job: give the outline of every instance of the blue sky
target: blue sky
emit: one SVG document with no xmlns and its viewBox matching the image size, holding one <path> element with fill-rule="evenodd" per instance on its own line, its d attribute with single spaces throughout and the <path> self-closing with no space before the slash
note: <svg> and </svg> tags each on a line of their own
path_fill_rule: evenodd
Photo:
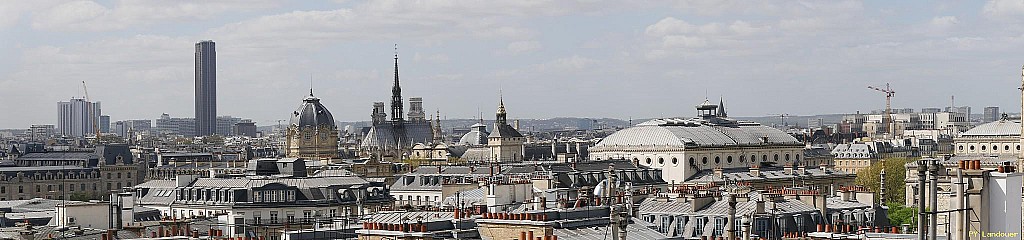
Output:
<svg viewBox="0 0 1024 240">
<path fill-rule="evenodd" d="M 339 121 L 368 120 L 372 102 L 389 100 L 394 44 L 399 44 L 403 97 L 423 97 L 428 112 L 440 111 L 446 118 L 471 118 L 481 111 L 488 117 L 495 109 L 500 88 L 511 118 L 588 117 L 640 118 L 694 115 L 693 106 L 707 98 L 725 97 L 731 115 L 846 113 L 883 108 L 885 98 L 865 86 L 891 83 L 896 92 L 894 107 L 940 107 L 949 105 L 949 95 L 956 95 L 957 105 L 1004 107 L 1004 111 L 1019 112 L 1020 65 L 1024 64 L 1024 1 L 592 1 L 275 1 L 0 1 L 0 79 L 0 128 L 25 128 L 34 123 L 56 123 L 56 102 L 82 95 L 80 81 L 88 81 L 91 96 L 113 120 L 157 118 L 161 113 L 189 117 L 193 115 L 193 43 L 207 38 L 217 42 L 219 114 L 250 118 L 265 126 L 287 118 L 309 90 L 311 76 L 316 93 Z"/>
</svg>

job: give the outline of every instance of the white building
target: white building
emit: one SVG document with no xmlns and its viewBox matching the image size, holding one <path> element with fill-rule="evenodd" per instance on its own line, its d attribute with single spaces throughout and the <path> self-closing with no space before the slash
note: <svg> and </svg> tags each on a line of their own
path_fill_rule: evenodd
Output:
<svg viewBox="0 0 1024 240">
<path fill-rule="evenodd" d="M 801 165 L 804 144 L 793 137 L 779 130 L 756 123 L 729 119 L 718 107 L 706 100 L 703 104 L 697 105 L 698 117 L 689 119 L 671 118 L 651 120 L 619 131 L 605 138 L 590 149 L 590 159 L 596 160 L 619 159 L 629 159 L 640 165 L 662 170 L 664 180 L 671 183 L 683 183 L 700 172 L 718 169 L 734 169 L 765 166 L 786 166 Z"/>
<path fill-rule="evenodd" d="M 99 116 L 101 115 L 101 106 L 99 102 L 89 102 L 84 99 L 76 98 L 72 98 L 68 102 L 58 102 L 58 126 L 61 135 L 72 137 L 81 137 L 95 135 L 95 127 L 98 127 Z"/>
</svg>

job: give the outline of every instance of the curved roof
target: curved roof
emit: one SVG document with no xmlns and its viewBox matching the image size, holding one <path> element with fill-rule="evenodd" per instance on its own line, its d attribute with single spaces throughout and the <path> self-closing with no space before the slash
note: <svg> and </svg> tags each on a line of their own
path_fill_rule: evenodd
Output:
<svg viewBox="0 0 1024 240">
<path fill-rule="evenodd" d="M 1021 122 L 1018 120 L 1001 119 L 1001 120 L 983 124 L 969 130 L 960 134 L 961 137 L 987 137 L 1004 136 L 1015 137 L 1021 135 Z"/>
<path fill-rule="evenodd" d="M 478 123 L 471 126 L 471 131 L 462 136 L 458 144 L 461 145 L 487 145 L 487 138 L 490 133 L 486 129 L 486 125 Z"/>
<path fill-rule="evenodd" d="M 295 111 L 293 113 L 290 119 L 290 125 L 293 126 L 303 127 L 321 125 L 325 125 L 335 127 L 335 122 L 332 115 L 327 108 L 322 105 L 319 101 L 320 100 L 311 94 L 303 100 L 303 104 Z"/>
<path fill-rule="evenodd" d="M 777 129 L 750 122 L 724 121 L 711 121 L 695 118 L 693 119 L 655 119 L 617 132 L 610 135 L 597 144 L 595 148 L 614 146 L 654 146 L 687 147 L 740 146 L 785 145 L 802 145 L 797 139 Z"/>
</svg>

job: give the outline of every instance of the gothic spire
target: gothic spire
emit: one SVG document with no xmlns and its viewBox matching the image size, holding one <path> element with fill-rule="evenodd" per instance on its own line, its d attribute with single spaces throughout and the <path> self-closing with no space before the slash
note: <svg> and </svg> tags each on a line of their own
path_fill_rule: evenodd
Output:
<svg viewBox="0 0 1024 240">
<path fill-rule="evenodd" d="M 717 112 L 716 116 L 724 118 L 728 116 L 727 115 L 724 104 L 724 98 L 720 98 L 720 102 L 718 106 Z"/>
<path fill-rule="evenodd" d="M 392 121 L 400 124 L 403 120 L 404 113 L 403 112 L 403 102 L 401 94 L 401 89 L 399 79 L 398 59 L 397 44 L 395 46 L 395 53 L 394 58 L 395 62 L 394 77 L 394 83 L 392 91 L 391 111 Z"/>
<path fill-rule="evenodd" d="M 507 124 L 506 117 L 507 114 L 503 103 L 503 95 L 502 97 L 500 93 L 499 96 L 499 106 L 496 113 L 496 124 Z"/>
</svg>

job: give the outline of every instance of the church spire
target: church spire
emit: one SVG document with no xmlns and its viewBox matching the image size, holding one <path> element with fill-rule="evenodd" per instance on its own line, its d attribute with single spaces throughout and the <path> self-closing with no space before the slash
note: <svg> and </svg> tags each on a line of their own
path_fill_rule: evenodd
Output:
<svg viewBox="0 0 1024 240">
<path fill-rule="evenodd" d="M 496 124 L 507 124 L 506 117 L 507 114 L 503 103 L 503 95 L 502 97 L 500 93 L 499 96 L 499 106 L 496 113 Z"/>
<path fill-rule="evenodd" d="M 391 112 L 392 120 L 400 125 L 403 120 L 404 115 L 403 110 L 403 102 L 401 94 L 401 89 L 399 79 L 398 59 L 397 44 L 395 44 L 395 52 L 394 59 L 395 63 L 394 74 L 394 83 L 392 91 Z"/>
<path fill-rule="evenodd" d="M 724 104 L 724 98 L 720 98 L 720 102 L 718 106 L 717 112 L 716 116 L 724 118 L 728 116 L 727 115 Z"/>
</svg>

